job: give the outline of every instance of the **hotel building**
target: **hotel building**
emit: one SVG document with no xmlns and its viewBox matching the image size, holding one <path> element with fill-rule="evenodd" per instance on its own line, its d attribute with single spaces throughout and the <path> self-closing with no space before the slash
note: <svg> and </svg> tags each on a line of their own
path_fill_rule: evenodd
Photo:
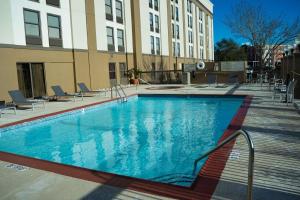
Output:
<svg viewBox="0 0 300 200">
<path fill-rule="evenodd" d="M 10 101 L 7 91 L 18 89 L 22 91 L 26 97 L 30 98 L 48 95 L 54 95 L 50 86 L 61 85 L 66 92 L 73 92 L 77 91 L 76 83 L 83 82 L 92 89 L 106 88 L 116 83 L 126 84 L 128 80 L 126 74 L 127 70 L 136 67 L 143 71 L 181 70 L 184 64 L 195 63 L 200 61 L 209 62 L 214 60 L 213 49 L 213 4 L 208 0 L 75 0 L 1 0 L 0 19 L 0 100 Z"/>
</svg>

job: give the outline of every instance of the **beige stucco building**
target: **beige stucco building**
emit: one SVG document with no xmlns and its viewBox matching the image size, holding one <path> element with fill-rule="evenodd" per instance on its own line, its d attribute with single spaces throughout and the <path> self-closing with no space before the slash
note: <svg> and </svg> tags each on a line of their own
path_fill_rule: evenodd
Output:
<svg viewBox="0 0 300 200">
<path fill-rule="evenodd" d="M 66 92 L 73 92 L 77 91 L 76 83 L 83 82 L 89 87 L 95 89 L 111 87 L 111 82 L 126 83 L 128 79 L 126 75 L 127 70 L 136 67 L 144 71 L 167 70 L 182 69 L 183 64 L 199 62 L 199 60 L 208 61 L 214 60 L 213 53 L 213 4 L 208 0 L 82 0 L 2 0 L 0 10 L 0 100 L 10 101 L 8 94 L 9 90 L 19 89 L 29 98 L 53 94 L 50 86 L 61 85 Z"/>
</svg>

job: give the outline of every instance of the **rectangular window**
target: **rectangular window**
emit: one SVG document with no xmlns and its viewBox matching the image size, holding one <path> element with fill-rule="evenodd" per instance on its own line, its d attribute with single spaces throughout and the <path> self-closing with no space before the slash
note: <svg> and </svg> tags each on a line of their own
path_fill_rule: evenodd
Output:
<svg viewBox="0 0 300 200">
<path fill-rule="evenodd" d="M 113 21 L 113 15 L 112 4 L 112 0 L 105 0 L 105 5 L 106 19 L 109 20 Z"/>
<path fill-rule="evenodd" d="M 176 35 L 177 39 L 180 39 L 179 32 L 179 25 L 176 25 Z"/>
<path fill-rule="evenodd" d="M 60 0 L 46 0 L 46 4 L 49 5 L 57 7 L 60 7 Z"/>
<path fill-rule="evenodd" d="M 153 14 L 151 13 L 149 13 L 150 29 L 150 31 L 154 31 L 153 17 Z"/>
<path fill-rule="evenodd" d="M 123 24 L 123 9 L 122 2 L 117 0 L 116 1 L 116 5 L 115 3 L 116 7 L 116 21 L 119 23 Z"/>
<path fill-rule="evenodd" d="M 119 63 L 120 78 L 122 79 L 124 79 L 122 78 L 127 79 L 126 68 L 126 64 L 124 63 Z"/>
<path fill-rule="evenodd" d="M 39 2 L 39 0 L 29 0 L 35 2 Z"/>
<path fill-rule="evenodd" d="M 193 46 L 191 44 L 189 47 L 189 55 L 192 59 L 193 55 Z"/>
<path fill-rule="evenodd" d="M 193 43 L 193 38 L 192 31 L 188 31 L 188 39 L 189 43 Z"/>
<path fill-rule="evenodd" d="M 159 19 L 158 15 L 155 15 L 155 27 L 156 33 L 159 33 Z"/>
<path fill-rule="evenodd" d="M 53 14 L 48 14 L 47 16 L 48 26 L 49 44 L 49 46 L 53 46 L 62 47 L 61 27 L 61 23 L 60 16 L 52 15 Z"/>
<path fill-rule="evenodd" d="M 175 30 L 173 22 L 172 25 L 172 37 L 175 38 Z"/>
<path fill-rule="evenodd" d="M 175 9 L 176 19 L 176 21 L 179 22 L 179 10 L 177 6 Z"/>
<path fill-rule="evenodd" d="M 191 28 L 193 27 L 193 21 L 192 16 L 188 16 L 188 27 Z"/>
<path fill-rule="evenodd" d="M 156 54 L 159 55 L 160 55 L 160 38 L 158 37 L 156 37 Z"/>
<path fill-rule="evenodd" d="M 178 41 L 177 46 L 177 56 L 180 56 L 180 43 Z"/>
<path fill-rule="evenodd" d="M 149 0 L 149 7 L 152 8 L 153 8 L 153 0 Z"/>
<path fill-rule="evenodd" d="M 187 12 L 190 13 L 192 12 L 192 2 L 189 0 L 187 0 Z"/>
<path fill-rule="evenodd" d="M 116 78 L 115 63 L 109 63 L 109 76 L 110 80 L 116 79 Z"/>
<path fill-rule="evenodd" d="M 154 8 L 157 12 L 159 8 L 158 1 L 158 0 L 154 0 Z"/>
<path fill-rule="evenodd" d="M 118 51 L 120 52 L 124 52 L 125 48 L 124 47 L 124 31 L 119 29 L 117 31 L 118 45 Z"/>
<path fill-rule="evenodd" d="M 151 54 L 155 54 L 154 41 L 154 37 L 152 36 L 150 37 L 151 43 Z"/>
<path fill-rule="evenodd" d="M 173 54 L 173 56 L 176 56 L 176 43 L 174 41 L 172 44 Z"/>
<path fill-rule="evenodd" d="M 174 7 L 175 6 L 171 5 L 171 16 L 174 21 Z"/>
<path fill-rule="evenodd" d="M 108 50 L 111 51 L 115 51 L 114 38 L 114 31 L 112 27 L 106 27 L 107 31 L 107 40 Z"/>
<path fill-rule="evenodd" d="M 24 9 L 24 20 L 26 39 L 26 44 L 38 45 L 42 45 L 42 41 L 40 27 L 40 19 L 39 12 L 37 11 L 30 10 Z"/>
</svg>

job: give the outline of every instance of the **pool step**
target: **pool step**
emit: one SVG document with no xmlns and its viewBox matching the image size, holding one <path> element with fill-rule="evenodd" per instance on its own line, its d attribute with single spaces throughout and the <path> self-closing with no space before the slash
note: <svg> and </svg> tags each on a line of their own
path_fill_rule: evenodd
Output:
<svg viewBox="0 0 300 200">
<path fill-rule="evenodd" d="M 191 174 L 186 174 L 177 173 L 173 174 L 169 174 L 157 177 L 152 178 L 149 180 L 160 182 L 172 184 L 181 183 L 192 183 L 194 181 L 195 177 L 190 175 Z"/>
</svg>

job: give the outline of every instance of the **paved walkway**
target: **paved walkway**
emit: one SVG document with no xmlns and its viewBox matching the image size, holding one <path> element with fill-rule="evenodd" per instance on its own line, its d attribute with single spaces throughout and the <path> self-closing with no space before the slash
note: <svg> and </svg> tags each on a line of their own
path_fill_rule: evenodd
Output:
<svg viewBox="0 0 300 200">
<path fill-rule="evenodd" d="M 300 199 L 300 116 L 297 110 L 291 105 L 287 107 L 286 105 L 277 101 L 273 104 L 271 97 L 271 93 L 266 86 L 262 88 L 256 85 L 244 85 L 236 87 L 231 86 L 224 88 L 205 87 L 193 85 L 186 87 L 164 90 L 159 90 L 158 86 L 151 90 L 145 89 L 150 86 L 139 86 L 138 90 L 134 87 L 126 89 L 126 93 L 131 94 L 137 93 L 204 94 L 241 94 L 254 95 L 253 100 L 243 125 L 243 128 L 250 133 L 254 141 L 255 149 L 255 166 L 253 199 L 282 199 L 286 200 L 293 199 Z M 9 163 L 0 161 L 0 199 L 167 199 L 161 197 L 109 186 L 64 176 L 31 168 L 17 168 Z M 243 138 L 239 137 L 234 147 L 224 170 L 220 181 L 214 193 L 213 199 L 246 199 L 247 168 L 248 154 L 247 145 Z M 84 101 L 47 103 L 45 110 L 18 110 L 17 116 L 10 114 L 5 114 L 0 120 L 0 125 L 40 115 L 59 111 L 63 109 L 69 109 L 83 105 L 90 104 L 109 99 L 110 98 L 102 96 L 94 97 L 85 97 Z"/>
</svg>

